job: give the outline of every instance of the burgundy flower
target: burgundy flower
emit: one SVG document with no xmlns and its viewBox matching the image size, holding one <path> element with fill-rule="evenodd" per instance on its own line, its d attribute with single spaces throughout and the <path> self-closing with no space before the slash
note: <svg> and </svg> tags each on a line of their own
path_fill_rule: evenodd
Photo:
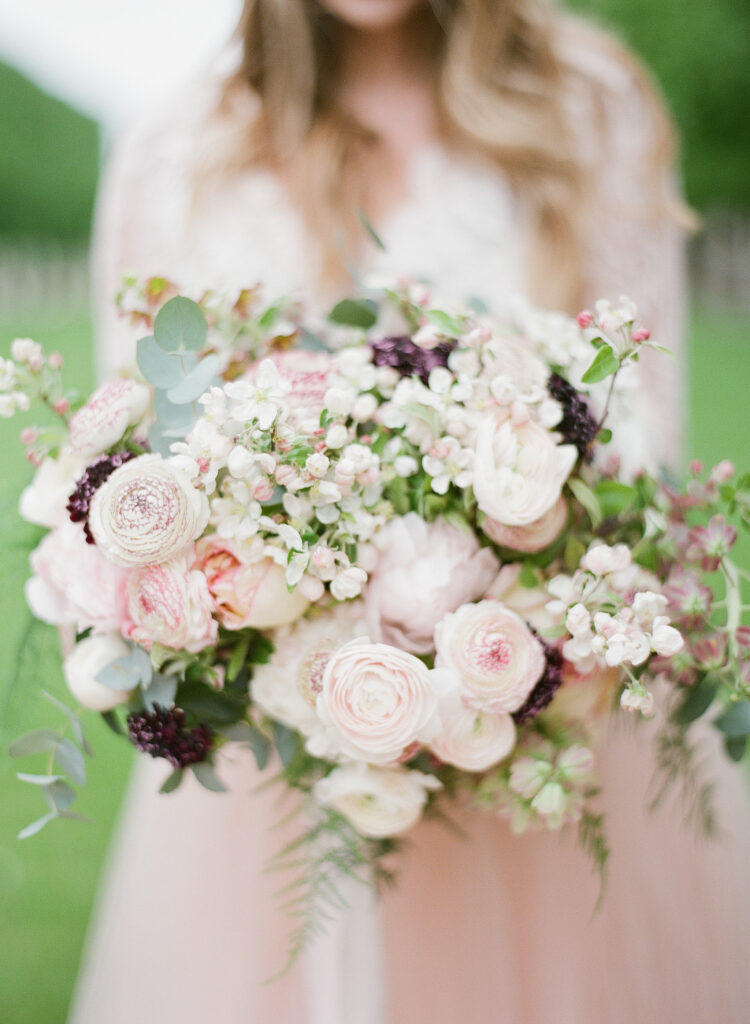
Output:
<svg viewBox="0 0 750 1024">
<path fill-rule="evenodd" d="M 137 748 L 154 757 L 164 757 L 176 768 L 182 768 L 205 760 L 212 746 L 212 733 L 208 726 L 203 723 L 191 730 L 185 728 L 185 711 L 174 706 L 168 709 L 155 705 L 153 712 L 131 713 L 127 720 L 130 740 Z"/>
<path fill-rule="evenodd" d="M 447 366 L 448 358 L 457 345 L 455 341 L 442 342 L 429 349 L 420 347 L 409 336 L 397 336 L 369 342 L 373 352 L 373 363 L 377 366 L 386 366 L 394 368 L 402 377 L 418 376 L 426 385 L 432 368 Z"/>
<path fill-rule="evenodd" d="M 66 507 L 73 522 L 83 522 L 87 544 L 95 544 L 89 528 L 88 519 L 91 501 L 95 493 L 114 471 L 126 462 L 135 457 L 135 453 L 130 451 L 121 451 L 108 455 L 102 455 L 89 465 L 79 479 Z"/>
<path fill-rule="evenodd" d="M 541 640 L 546 659 L 546 666 L 543 674 L 522 706 L 511 715 L 518 726 L 540 714 L 551 702 L 557 690 L 562 683 L 562 672 L 563 658 L 561 652 L 556 648 Z"/>
<path fill-rule="evenodd" d="M 548 380 L 547 387 L 550 394 L 562 407 L 563 416 L 556 428 L 562 436 L 564 442 L 575 445 L 581 457 L 587 459 L 591 457 L 591 445 L 597 433 L 598 423 L 592 414 L 586 398 L 559 374 L 552 374 Z"/>
</svg>

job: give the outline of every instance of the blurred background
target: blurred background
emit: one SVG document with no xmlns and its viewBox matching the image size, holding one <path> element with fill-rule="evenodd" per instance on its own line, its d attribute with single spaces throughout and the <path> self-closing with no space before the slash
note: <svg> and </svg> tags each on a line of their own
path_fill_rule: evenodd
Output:
<svg viewBox="0 0 750 1024">
<path fill-rule="evenodd" d="M 98 175 L 109 141 L 139 110 L 156 105 L 216 55 L 230 35 L 239 10 L 237 0 L 24 0 L 0 0 L 0 353 L 6 354 L 12 337 L 31 336 L 65 356 L 68 379 L 86 390 L 93 385 L 87 249 Z M 745 0 L 570 0 L 570 6 L 616 31 L 649 66 L 660 83 L 682 133 L 682 170 L 688 201 L 703 215 L 704 229 L 691 243 L 692 309 L 689 343 L 689 455 L 710 462 L 724 456 L 750 466 L 746 409 L 750 368 L 750 8 Z M 0 448 L 3 454 L 0 531 L 3 585 L 0 589 L 0 616 L 4 641 L 0 669 L 0 1017 L 9 1024 L 63 1024 L 97 881 L 129 770 L 130 749 L 95 721 L 89 735 L 97 756 L 79 804 L 93 824 L 58 822 L 33 839 L 18 843 L 16 832 L 39 814 L 39 793 L 17 781 L 4 749 L 14 736 L 54 720 L 56 712 L 41 699 L 41 688 L 63 697 L 56 633 L 32 622 L 21 593 L 29 552 L 42 534 L 16 515 L 17 494 L 33 472 L 22 456 L 17 421 L 0 421 Z"/>
</svg>

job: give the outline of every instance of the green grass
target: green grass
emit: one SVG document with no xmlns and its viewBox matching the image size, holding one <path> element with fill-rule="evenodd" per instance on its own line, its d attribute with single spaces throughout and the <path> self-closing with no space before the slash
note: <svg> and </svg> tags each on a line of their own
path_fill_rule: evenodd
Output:
<svg viewBox="0 0 750 1024">
<path fill-rule="evenodd" d="M 34 788 L 14 780 L 15 765 L 0 754 L 0 967 L 1 1019 L 12 1024 L 63 1024 L 96 885 L 130 763 L 130 750 L 92 716 L 89 735 L 97 757 L 89 763 L 90 781 L 80 796 L 80 808 L 93 823 L 57 822 L 32 839 L 20 843 L 15 837 L 19 829 L 41 813 L 41 798 Z M 9 740 L 35 726 L 57 724 L 57 712 L 40 698 L 43 687 L 65 699 L 55 632 L 39 625 L 27 634 L 30 618 L 22 597 L 28 553 L 42 532 L 22 522 L 15 511 L 18 493 L 31 476 L 31 468 L 23 459 L 18 441 L 19 421 L 0 421 L 0 447 L 3 463 L 0 530 L 3 573 L 0 608 L 4 642 L 0 668 L 0 741 L 4 750 Z M 728 316 L 709 316 L 705 313 L 695 318 L 690 355 L 692 382 L 690 387 L 689 454 L 710 463 L 726 456 L 741 466 L 750 466 L 745 400 L 750 370 L 750 324 Z M 54 320 L 29 315 L 5 327 L 0 320 L 0 353 L 5 353 L 13 335 L 30 335 L 65 355 L 67 379 L 85 389 L 92 385 L 90 324 L 83 315 Z M 21 671 L 13 684 L 20 657 Z"/>
</svg>

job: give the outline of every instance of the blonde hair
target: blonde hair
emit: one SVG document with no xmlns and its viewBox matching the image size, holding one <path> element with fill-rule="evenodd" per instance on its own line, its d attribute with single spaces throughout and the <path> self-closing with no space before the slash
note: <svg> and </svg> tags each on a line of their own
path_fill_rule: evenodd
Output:
<svg viewBox="0 0 750 1024">
<path fill-rule="evenodd" d="M 656 94 L 633 59 L 609 37 L 572 17 L 553 12 L 545 0 L 433 0 L 422 11 L 421 33 L 433 73 L 434 98 L 440 132 L 449 144 L 470 148 L 495 162 L 509 181 L 522 206 L 528 228 L 527 265 L 534 270 L 528 285 L 534 298 L 548 306 L 574 310 L 581 298 L 583 249 L 589 187 L 586 164 L 580 153 L 580 133 L 574 129 L 567 100 L 582 87 L 596 104 L 597 87 L 566 53 L 591 45 L 632 74 L 641 85 L 653 131 L 654 202 L 670 204 L 671 198 L 658 185 L 673 157 L 674 143 L 670 122 Z M 303 168 L 304 184 L 297 197 L 312 237 L 320 243 L 322 280 L 341 279 L 347 258 L 364 236 L 356 211 L 368 212 L 362 158 L 377 141 L 376 135 L 341 110 L 337 103 L 338 49 L 337 22 L 313 0 L 246 0 L 238 29 L 243 51 L 239 67 L 225 83 L 220 112 L 235 122 L 228 149 L 214 151 L 223 173 L 255 163 Z"/>
</svg>

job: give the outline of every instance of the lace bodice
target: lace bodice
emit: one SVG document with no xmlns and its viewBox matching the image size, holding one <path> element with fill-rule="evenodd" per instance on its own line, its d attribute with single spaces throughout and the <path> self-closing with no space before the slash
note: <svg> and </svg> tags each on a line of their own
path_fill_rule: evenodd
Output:
<svg viewBox="0 0 750 1024">
<path fill-rule="evenodd" d="M 138 125 L 119 143 L 108 168 L 100 198 L 95 251 L 96 293 L 102 300 L 98 321 L 101 371 L 109 372 L 133 360 L 133 333 L 115 318 L 110 302 L 123 273 L 166 275 L 188 290 L 247 286 L 263 280 L 269 295 L 296 292 L 314 299 L 314 256 L 301 219 L 275 175 L 259 168 L 228 178 L 221 188 L 195 189 L 194 169 L 206 139 L 206 120 L 216 98 L 217 80 L 208 75 L 165 110 Z M 493 165 L 479 157 L 455 153 L 437 144 L 419 150 L 407 169 L 407 196 L 377 227 L 387 251 L 370 247 L 362 271 L 420 277 L 459 297 L 479 296 L 497 312 L 524 295 L 521 213 L 507 182 Z M 682 328 L 682 247 L 679 229 L 662 213 L 655 214 L 643 171 L 653 141 L 645 104 L 632 74 L 588 52 L 589 74 L 601 81 L 605 115 L 601 129 L 581 132 L 582 156 L 596 165 L 593 229 L 586 243 L 585 272 L 587 300 L 626 294 L 635 300 L 654 337 L 679 352 Z M 673 362 L 645 359 L 634 408 L 628 412 L 628 461 L 632 465 L 675 461 L 680 437 L 680 394 Z M 586 126 L 595 116 L 593 97 L 572 97 L 577 122 Z"/>
</svg>

